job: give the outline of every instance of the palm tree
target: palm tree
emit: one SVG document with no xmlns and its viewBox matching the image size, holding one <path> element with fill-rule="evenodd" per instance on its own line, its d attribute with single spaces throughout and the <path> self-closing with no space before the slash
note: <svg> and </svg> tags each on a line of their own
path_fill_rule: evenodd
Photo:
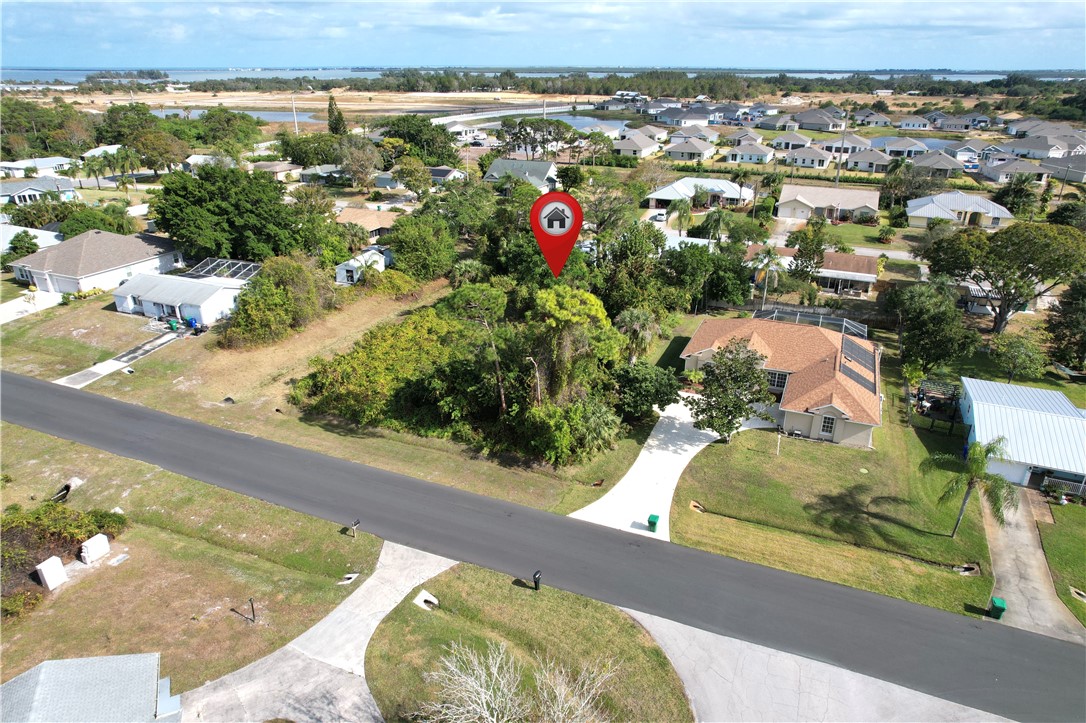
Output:
<svg viewBox="0 0 1086 723">
<path fill-rule="evenodd" d="M 678 228 L 681 236 L 684 229 L 688 228 L 692 220 L 693 215 L 691 203 L 689 199 L 678 199 L 670 203 L 666 213 L 665 218 L 670 219 L 671 215 L 675 215 Z"/>
<path fill-rule="evenodd" d="M 718 208 L 714 208 L 705 215 L 701 225 L 708 233 L 708 238 L 715 241 L 717 249 L 719 249 L 723 236 L 728 227 L 729 218 L 727 213 L 724 209 Z"/>
<path fill-rule="evenodd" d="M 115 182 L 116 188 L 125 192 L 127 198 L 129 196 L 129 189 L 133 187 L 134 183 L 132 177 L 125 175 L 120 175 Z"/>
<path fill-rule="evenodd" d="M 138 191 L 138 186 L 136 183 L 134 173 L 140 166 L 140 158 L 138 153 L 132 149 L 123 146 L 116 154 L 119 168 L 123 174 L 131 174 L 132 187 Z"/>
<path fill-rule="evenodd" d="M 923 473 L 946 466 L 951 466 L 958 471 L 948 482 L 938 502 L 943 504 L 965 492 L 951 537 L 955 536 L 963 518 L 967 504 L 974 489 L 979 490 L 987 501 L 994 516 L 1001 526 L 1005 523 L 1005 510 L 1017 509 L 1019 500 L 1015 486 L 1002 476 L 988 471 L 989 461 L 1004 459 L 1006 439 L 1001 436 L 987 443 L 976 441 L 970 444 L 964 459 L 957 455 L 944 453 L 933 453 L 921 463 L 920 468 Z"/>
<path fill-rule="evenodd" d="M 101 190 L 100 180 L 100 176 L 104 174 L 107 169 L 106 162 L 102 155 L 89 157 L 85 162 L 83 167 L 88 176 L 92 175 L 95 177 L 98 190 Z"/>
<path fill-rule="evenodd" d="M 629 308 L 622 311 L 615 319 L 615 326 L 627 339 L 627 347 L 629 351 L 629 363 L 634 364 L 639 356 L 643 355 L 647 351 L 649 344 L 659 329 L 652 313 L 644 309 Z"/>
<path fill-rule="evenodd" d="M 905 168 L 909 164 L 909 160 L 903 156 L 899 156 L 892 159 L 888 165 L 886 175 L 895 175 Z"/>
<path fill-rule="evenodd" d="M 72 180 L 79 179 L 79 186 L 82 190 L 83 187 L 81 178 L 79 178 L 79 171 L 80 167 L 77 161 L 75 161 L 68 167 L 57 172 L 61 175 Z"/>
<path fill-rule="evenodd" d="M 774 279 L 774 285 L 776 285 L 780 273 L 786 271 L 787 267 L 780 254 L 776 252 L 775 248 L 767 243 L 758 253 L 753 260 L 755 268 L 763 273 L 763 297 L 761 306 L 763 311 L 767 292 L 769 285 L 769 278 L 771 274 Z"/>
</svg>

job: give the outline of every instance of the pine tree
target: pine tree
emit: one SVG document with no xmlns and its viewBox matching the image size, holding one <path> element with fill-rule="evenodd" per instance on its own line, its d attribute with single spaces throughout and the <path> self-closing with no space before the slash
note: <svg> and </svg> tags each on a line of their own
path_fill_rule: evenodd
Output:
<svg viewBox="0 0 1086 723">
<path fill-rule="evenodd" d="M 347 135 L 348 131 L 347 125 L 343 113 L 339 109 L 333 95 L 329 95 L 329 99 L 327 112 L 328 118 L 328 129 L 331 134 L 338 136 L 342 136 Z"/>
</svg>

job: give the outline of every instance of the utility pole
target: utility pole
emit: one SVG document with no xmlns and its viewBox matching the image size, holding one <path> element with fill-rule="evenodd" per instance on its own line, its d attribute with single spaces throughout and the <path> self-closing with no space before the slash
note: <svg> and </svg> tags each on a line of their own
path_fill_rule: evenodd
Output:
<svg viewBox="0 0 1086 723">
<path fill-rule="evenodd" d="M 295 134 L 296 136 L 299 135 L 299 131 L 294 94 L 292 92 L 291 96 L 292 110 L 294 124 Z"/>
</svg>

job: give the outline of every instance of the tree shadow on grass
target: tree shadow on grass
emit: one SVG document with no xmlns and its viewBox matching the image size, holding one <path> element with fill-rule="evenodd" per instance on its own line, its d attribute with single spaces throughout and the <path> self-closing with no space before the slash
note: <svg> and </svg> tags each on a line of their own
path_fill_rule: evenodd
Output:
<svg viewBox="0 0 1086 723">
<path fill-rule="evenodd" d="M 680 356 L 683 351 L 690 340 L 689 336 L 675 336 L 670 341 L 667 347 L 661 355 L 655 366 L 662 368 L 681 371 L 682 367 Z"/>
<path fill-rule="evenodd" d="M 896 550 L 903 550 L 908 546 L 894 535 L 894 527 L 926 535 L 939 534 L 920 529 L 893 515 L 887 510 L 894 507 L 911 507 L 914 503 L 910 500 L 896 496 L 884 495 L 870 496 L 871 488 L 869 484 L 859 483 L 837 493 L 820 495 L 816 501 L 805 505 L 804 510 L 810 515 L 815 525 L 827 529 L 843 539 L 860 546 L 870 546 L 877 540 Z"/>
</svg>

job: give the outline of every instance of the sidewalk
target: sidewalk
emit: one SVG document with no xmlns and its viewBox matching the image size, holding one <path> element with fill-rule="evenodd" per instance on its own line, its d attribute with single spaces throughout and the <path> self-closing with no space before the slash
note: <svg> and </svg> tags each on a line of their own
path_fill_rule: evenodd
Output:
<svg viewBox="0 0 1086 723">
<path fill-rule="evenodd" d="M 25 292 L 19 298 L 0 304 L 0 325 L 39 311 L 59 305 L 62 298 L 62 294 L 54 292 L 39 291 L 33 293 Z"/>
<path fill-rule="evenodd" d="M 986 503 L 981 504 L 995 581 L 992 595 L 1006 600 L 1007 609 L 1000 621 L 989 621 L 995 624 L 1003 624 L 1080 644 L 1086 644 L 1086 630 L 1070 612 L 1056 594 L 1033 514 L 1029 495 L 1037 493 L 1033 490 L 1019 488 L 1019 510 L 1006 512 L 1004 528 L 999 526 Z"/>
<path fill-rule="evenodd" d="M 159 335 L 111 359 L 96 364 L 89 368 L 54 381 L 55 384 L 80 389 L 105 376 L 126 367 L 136 360 L 148 355 L 159 348 L 180 338 L 184 335 L 174 332 L 167 332 Z"/>
<path fill-rule="evenodd" d="M 339 720 L 362 721 L 383 721 L 382 717 L 365 679 L 364 661 L 367 646 L 378 625 L 414 588 L 456 564 L 451 560 L 386 541 L 373 574 L 353 593 L 322 620 L 283 648 L 235 672 L 182 694 L 183 721 L 262 721 L 276 719 L 319 722 Z"/>
</svg>

